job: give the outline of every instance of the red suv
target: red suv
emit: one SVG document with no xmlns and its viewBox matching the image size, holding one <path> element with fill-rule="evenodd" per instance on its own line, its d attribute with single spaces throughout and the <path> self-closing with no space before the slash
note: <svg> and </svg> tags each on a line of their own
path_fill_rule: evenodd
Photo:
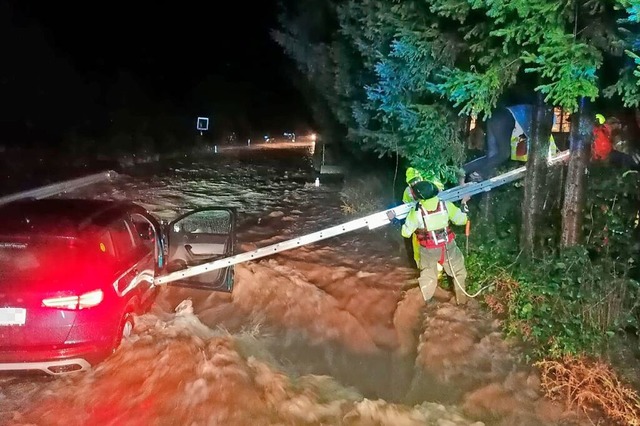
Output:
<svg viewBox="0 0 640 426">
<path fill-rule="evenodd" d="M 176 270 L 232 255 L 234 248 L 235 210 L 226 208 L 206 208 L 187 213 L 169 224 L 162 224 L 143 208 L 133 203 L 90 200 L 46 199 L 13 202 L 0 207 L 0 371 L 40 370 L 50 374 L 59 374 L 86 369 L 110 355 L 124 338 L 132 332 L 135 315 L 147 312 L 159 291 L 153 278 Z M 233 266 L 171 284 L 197 288 L 231 292 L 233 285 Z"/>
</svg>

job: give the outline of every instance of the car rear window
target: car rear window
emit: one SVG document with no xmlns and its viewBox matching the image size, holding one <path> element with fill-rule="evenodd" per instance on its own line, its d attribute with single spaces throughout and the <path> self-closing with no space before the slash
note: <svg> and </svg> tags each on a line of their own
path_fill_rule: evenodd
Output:
<svg viewBox="0 0 640 426">
<path fill-rule="evenodd" d="M 32 274 L 36 274 L 40 277 L 50 277 L 63 276 L 70 271 L 85 267 L 90 260 L 90 255 L 77 240 L 65 239 L 47 239 L 34 241 L 0 241 L 0 278 L 19 276 L 26 277 Z"/>
</svg>

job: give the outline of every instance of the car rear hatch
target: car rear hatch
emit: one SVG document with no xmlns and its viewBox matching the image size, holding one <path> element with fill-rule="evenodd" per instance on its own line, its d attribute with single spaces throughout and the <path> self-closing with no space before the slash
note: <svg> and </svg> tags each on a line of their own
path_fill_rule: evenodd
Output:
<svg viewBox="0 0 640 426">
<path fill-rule="evenodd" d="M 89 269 L 88 258 L 83 252 L 82 245 L 75 239 L 68 238 L 28 239 L 9 239 L 0 237 L 0 353 L 5 351 L 46 349 L 64 344 L 75 321 L 78 311 L 73 296 L 84 293 L 86 287 L 83 281 L 88 277 Z"/>
</svg>

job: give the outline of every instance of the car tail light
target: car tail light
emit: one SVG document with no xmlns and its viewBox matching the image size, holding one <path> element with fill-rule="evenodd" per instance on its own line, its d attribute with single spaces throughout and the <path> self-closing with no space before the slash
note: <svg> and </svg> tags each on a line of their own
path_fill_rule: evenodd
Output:
<svg viewBox="0 0 640 426">
<path fill-rule="evenodd" d="M 94 307 L 101 303 L 104 296 L 102 290 L 98 289 L 98 290 L 91 291 L 78 296 L 65 296 L 43 299 L 42 304 L 47 307 L 76 310 Z"/>
</svg>

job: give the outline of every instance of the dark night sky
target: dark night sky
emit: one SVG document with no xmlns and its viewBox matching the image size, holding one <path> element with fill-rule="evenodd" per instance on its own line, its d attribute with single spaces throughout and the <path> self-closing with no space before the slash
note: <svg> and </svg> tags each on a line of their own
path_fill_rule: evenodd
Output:
<svg viewBox="0 0 640 426">
<path fill-rule="evenodd" d="M 88 98 L 102 104 L 102 96 L 116 80 L 119 72 L 129 73 L 152 102 L 167 101 L 186 114 L 199 114 L 211 104 L 226 105 L 230 111 L 243 111 L 254 130 L 262 130 L 266 125 L 278 129 L 307 119 L 302 100 L 292 82 L 293 64 L 270 37 L 269 31 L 277 25 L 277 1 L 266 0 L 246 2 L 230 1 L 225 2 L 185 0 L 171 2 L 146 0 L 98 2 L 72 2 L 1 0 L 5 7 L 0 9 L 3 21 L 10 20 L 9 51 L 2 62 L 12 63 L 14 81 L 30 87 L 20 91 L 5 77 L 2 82 L 16 93 L 36 92 L 51 93 L 45 103 L 60 106 L 55 110 L 65 110 L 67 97 L 55 92 L 56 71 L 43 76 L 42 71 L 54 69 L 67 80 L 69 74 L 78 75 L 84 86 L 92 87 L 94 91 Z M 6 112 L 12 109 L 7 103 L 10 96 L 3 96 L 2 112 L 7 122 Z M 33 89 L 24 72 L 39 82 L 43 89 Z M 73 70 L 70 74 L 59 69 L 66 67 L 57 63 L 69 64 Z M 28 102 L 24 102 L 23 113 L 29 115 Z M 40 60 L 45 56 L 51 56 L 56 59 Z M 9 116 L 19 116 L 13 110 Z"/>
</svg>

